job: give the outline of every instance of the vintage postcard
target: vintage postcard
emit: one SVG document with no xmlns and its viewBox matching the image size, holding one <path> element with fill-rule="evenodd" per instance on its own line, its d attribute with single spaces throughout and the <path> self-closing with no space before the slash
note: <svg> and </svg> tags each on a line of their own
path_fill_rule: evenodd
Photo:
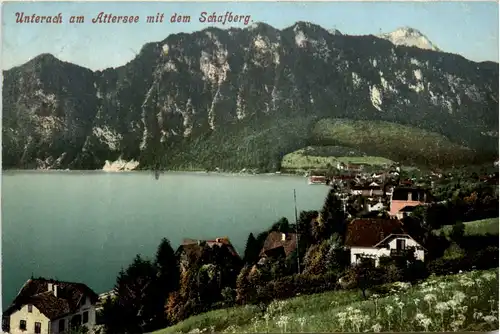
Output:
<svg viewBox="0 0 500 334">
<path fill-rule="evenodd" d="M 14 334 L 99 333 L 103 334 L 172 333 L 439 332 L 498 331 L 499 197 L 498 186 L 499 104 L 499 3 L 495 2 L 2 2 L 2 177 L 1 181 L 2 275 L 2 332 Z"/>
</svg>

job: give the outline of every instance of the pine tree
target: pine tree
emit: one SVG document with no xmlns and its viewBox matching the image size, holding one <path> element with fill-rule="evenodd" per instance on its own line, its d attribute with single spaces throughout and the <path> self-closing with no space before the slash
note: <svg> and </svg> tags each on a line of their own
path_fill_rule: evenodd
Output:
<svg viewBox="0 0 500 334">
<path fill-rule="evenodd" d="M 253 233 L 250 233 L 247 240 L 245 249 L 244 253 L 243 262 L 246 264 L 253 264 L 258 261 L 258 256 L 260 251 L 259 246 L 257 240 L 254 236 Z"/>
</svg>

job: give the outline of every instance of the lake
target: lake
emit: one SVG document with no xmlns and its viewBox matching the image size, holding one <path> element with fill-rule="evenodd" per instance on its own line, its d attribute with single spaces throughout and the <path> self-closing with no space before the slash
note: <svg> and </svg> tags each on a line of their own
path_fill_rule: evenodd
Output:
<svg viewBox="0 0 500 334">
<path fill-rule="evenodd" d="M 120 269 L 130 264 L 136 254 L 153 257 L 162 238 L 168 238 L 175 250 L 184 238 L 207 239 L 227 235 L 242 255 L 249 232 L 258 233 L 269 227 L 281 217 L 294 221 L 293 189 L 297 189 L 297 211 L 321 209 L 329 187 L 321 185 L 308 185 L 305 177 L 280 175 L 243 175 L 169 172 L 161 175 L 159 180 L 155 180 L 153 173 L 145 172 L 108 173 L 100 171 L 4 171 L 2 178 L 2 298 L 3 310 L 9 305 L 26 280 L 33 275 L 86 283 L 98 293 L 110 290 Z"/>
</svg>

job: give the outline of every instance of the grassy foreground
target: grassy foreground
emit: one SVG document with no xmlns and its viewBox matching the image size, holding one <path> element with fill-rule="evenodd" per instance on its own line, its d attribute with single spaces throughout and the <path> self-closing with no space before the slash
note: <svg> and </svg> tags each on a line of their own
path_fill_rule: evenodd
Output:
<svg viewBox="0 0 500 334">
<path fill-rule="evenodd" d="M 207 332 L 230 332 L 234 333 L 249 332 L 340 332 L 429 331 L 487 331 L 498 330 L 498 268 L 490 270 L 469 272 L 455 275 L 432 277 L 420 284 L 413 286 L 407 283 L 394 283 L 389 294 L 382 296 L 372 294 L 369 300 L 363 300 L 359 290 L 329 292 L 320 294 L 298 297 L 284 301 L 276 301 L 269 305 L 264 315 L 256 306 L 238 307 L 214 311 L 192 317 L 171 327 L 155 332 L 159 334 L 186 332 L 196 333 Z"/>
<path fill-rule="evenodd" d="M 465 227 L 465 235 L 472 235 L 499 234 L 499 217 L 486 219 L 467 222 L 464 223 Z M 446 225 L 441 228 L 433 232 L 436 234 L 440 234 L 442 230 L 446 234 L 444 235 L 448 235 L 452 232 L 453 225 Z"/>
</svg>

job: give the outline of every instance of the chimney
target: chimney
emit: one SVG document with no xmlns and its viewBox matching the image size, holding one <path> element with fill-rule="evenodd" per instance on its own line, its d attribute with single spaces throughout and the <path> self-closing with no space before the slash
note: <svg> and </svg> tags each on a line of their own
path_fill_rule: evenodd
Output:
<svg viewBox="0 0 500 334">
<path fill-rule="evenodd" d="M 52 283 L 48 283 L 48 291 L 53 291 L 53 284 Z"/>
<path fill-rule="evenodd" d="M 55 283 L 53 286 L 53 292 L 55 297 L 58 297 L 58 287 Z"/>
<path fill-rule="evenodd" d="M 284 233 L 282 233 L 282 241 L 286 241 L 286 234 Z"/>
</svg>

